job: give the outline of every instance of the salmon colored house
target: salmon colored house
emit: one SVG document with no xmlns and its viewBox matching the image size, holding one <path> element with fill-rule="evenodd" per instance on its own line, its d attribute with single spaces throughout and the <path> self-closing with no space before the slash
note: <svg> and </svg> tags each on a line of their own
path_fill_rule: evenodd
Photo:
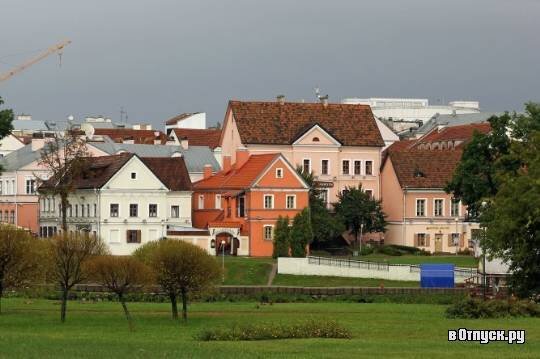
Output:
<svg viewBox="0 0 540 359">
<path fill-rule="evenodd" d="M 255 256 L 272 256 L 274 228 L 279 215 L 291 218 L 308 206 L 308 186 L 282 154 L 266 154 L 250 155 L 245 151 L 240 151 L 235 155 L 236 161 L 233 165 L 226 163 L 222 171 L 212 177 L 209 167 L 204 179 L 193 184 L 193 227 L 208 230 L 206 238 L 202 232 L 198 240 L 194 239 L 197 244 L 207 249 L 210 253 Z"/>
<path fill-rule="evenodd" d="M 230 101 L 226 113 L 221 138 L 223 160 L 224 164 L 228 157 L 235 163 L 237 150 L 246 151 L 251 154 L 280 153 L 295 167 L 300 166 L 305 170 L 314 174 L 323 198 L 328 205 L 337 201 L 338 194 L 346 187 L 360 185 L 376 198 L 380 198 L 380 176 L 381 152 L 385 144 L 378 128 L 370 107 L 366 105 L 319 103 L 303 103 L 287 102 L 281 97 L 276 101 L 264 102 L 242 101 Z"/>
<path fill-rule="evenodd" d="M 396 142 L 385 151 L 381 174 L 382 200 L 383 209 L 387 215 L 388 226 L 385 235 L 385 243 L 419 247 L 430 252 L 444 252 L 455 253 L 459 250 L 473 247 L 473 241 L 478 234 L 479 224 L 468 220 L 466 207 L 458 200 L 444 191 L 446 184 L 450 181 L 462 155 L 464 144 L 471 139 L 474 132 L 486 133 L 490 131 L 490 124 L 484 123 L 435 129 L 418 140 Z"/>
</svg>

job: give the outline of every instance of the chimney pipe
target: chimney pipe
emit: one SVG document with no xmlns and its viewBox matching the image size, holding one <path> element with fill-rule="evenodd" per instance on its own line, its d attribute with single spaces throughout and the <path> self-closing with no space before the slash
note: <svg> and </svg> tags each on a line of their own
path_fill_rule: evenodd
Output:
<svg viewBox="0 0 540 359">
<path fill-rule="evenodd" d="M 212 166 L 210 164 L 206 164 L 204 165 L 203 174 L 203 179 L 206 179 L 211 177 L 212 175 Z"/>
<path fill-rule="evenodd" d="M 285 102 L 285 96 L 283 95 L 278 95 L 276 98 L 278 103 L 281 105 L 283 105 Z"/>
<path fill-rule="evenodd" d="M 239 147 L 236 152 L 236 168 L 240 168 L 241 167 L 246 163 L 249 158 L 249 153 L 246 147 Z"/>
<path fill-rule="evenodd" d="M 327 95 L 323 96 L 322 97 L 321 95 L 320 100 L 324 107 L 327 107 L 328 103 L 328 100 L 329 96 Z"/>
</svg>

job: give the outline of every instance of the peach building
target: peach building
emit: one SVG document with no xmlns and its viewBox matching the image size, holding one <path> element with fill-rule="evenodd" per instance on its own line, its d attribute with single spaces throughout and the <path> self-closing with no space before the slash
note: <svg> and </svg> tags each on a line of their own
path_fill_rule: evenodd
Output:
<svg viewBox="0 0 540 359">
<path fill-rule="evenodd" d="M 418 140 L 396 142 L 385 151 L 381 172 L 382 204 L 387 217 L 388 225 L 384 243 L 419 247 L 431 252 L 448 252 L 453 253 L 466 248 L 472 248 L 479 229 L 478 223 L 468 221 L 466 207 L 443 190 L 451 177 L 461 158 L 464 144 L 470 139 L 475 131 L 485 133 L 490 131 L 489 124 L 473 124 L 435 129 Z"/>
<path fill-rule="evenodd" d="M 379 171 L 381 160 L 381 150 L 385 145 L 369 105 L 330 104 L 326 102 L 316 103 L 301 103 L 285 102 L 283 97 L 274 102 L 258 102 L 230 101 L 226 113 L 221 138 L 223 161 L 229 156 L 235 163 L 237 150 L 246 151 L 250 154 L 280 153 L 295 167 L 299 166 L 314 174 L 325 199 L 328 204 L 336 201 L 338 193 L 348 186 L 357 186 L 361 184 L 364 189 L 372 193 L 375 198 L 380 198 Z"/>
<path fill-rule="evenodd" d="M 292 218 L 308 206 L 309 197 L 307 184 L 296 172 L 293 166 L 280 154 L 263 154 L 251 155 L 246 151 L 239 151 L 235 156 L 236 162 L 232 165 L 227 160 L 222 171 L 212 177 L 209 167 L 204 179 L 193 184 L 194 191 L 192 201 L 194 227 L 207 230 L 207 233 L 199 233 L 199 237 L 194 239 L 194 243 L 206 249 L 211 253 L 256 256 L 271 256 L 273 251 L 273 240 L 275 224 L 279 216 L 288 216 Z M 176 233 L 181 239 L 186 240 L 186 235 Z M 168 236 L 174 238 L 174 232 Z M 188 236 L 198 233 L 189 233 Z"/>
</svg>

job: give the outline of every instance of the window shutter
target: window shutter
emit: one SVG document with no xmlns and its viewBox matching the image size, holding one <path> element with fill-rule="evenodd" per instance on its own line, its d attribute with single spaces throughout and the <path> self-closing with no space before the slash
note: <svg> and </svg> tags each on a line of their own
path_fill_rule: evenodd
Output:
<svg viewBox="0 0 540 359">
<path fill-rule="evenodd" d="M 419 237 L 417 233 L 415 233 L 414 236 L 414 246 L 418 247 L 419 245 L 419 240 L 418 236 Z"/>
<path fill-rule="evenodd" d="M 449 233 L 448 236 L 448 246 L 450 247 L 454 245 L 453 242 L 452 233 Z"/>
<path fill-rule="evenodd" d="M 463 233 L 461 233 L 459 237 L 459 241 L 460 247 L 463 247 L 465 242 L 465 238 L 463 237 L 465 237 Z"/>
<path fill-rule="evenodd" d="M 128 231 L 130 230 L 126 231 L 126 242 L 129 243 L 130 241 L 130 231 Z"/>
<path fill-rule="evenodd" d="M 430 234 L 426 234 L 425 236 L 426 240 L 426 247 L 430 247 Z"/>
<path fill-rule="evenodd" d="M 137 230 L 137 243 L 141 243 L 141 230 Z"/>
</svg>

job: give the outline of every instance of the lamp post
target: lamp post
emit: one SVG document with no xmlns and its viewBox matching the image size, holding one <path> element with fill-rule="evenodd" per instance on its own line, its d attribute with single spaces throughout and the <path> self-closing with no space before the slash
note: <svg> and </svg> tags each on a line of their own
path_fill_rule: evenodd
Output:
<svg viewBox="0 0 540 359">
<path fill-rule="evenodd" d="M 486 255 L 485 250 L 486 249 L 482 248 L 483 266 L 483 299 L 485 302 L 486 298 L 487 285 L 486 268 Z M 483 239 L 485 240 L 487 234 L 486 227 L 482 225 L 482 231 Z M 487 206 L 487 202 L 483 200 L 482 205 L 484 211 Z"/>
<path fill-rule="evenodd" d="M 459 218 L 457 217 L 455 217 L 456 231 L 456 233 L 457 237 L 453 240 L 455 241 L 454 245 L 456 246 L 456 250 L 455 252 L 456 256 L 458 254 L 459 244 L 459 239 L 460 235 L 458 231 L 458 226 Z"/>
<path fill-rule="evenodd" d="M 221 241 L 222 251 L 222 283 L 224 283 L 225 279 L 225 272 L 224 261 L 225 243 L 226 243 L 225 240 L 223 240 Z"/>
</svg>

